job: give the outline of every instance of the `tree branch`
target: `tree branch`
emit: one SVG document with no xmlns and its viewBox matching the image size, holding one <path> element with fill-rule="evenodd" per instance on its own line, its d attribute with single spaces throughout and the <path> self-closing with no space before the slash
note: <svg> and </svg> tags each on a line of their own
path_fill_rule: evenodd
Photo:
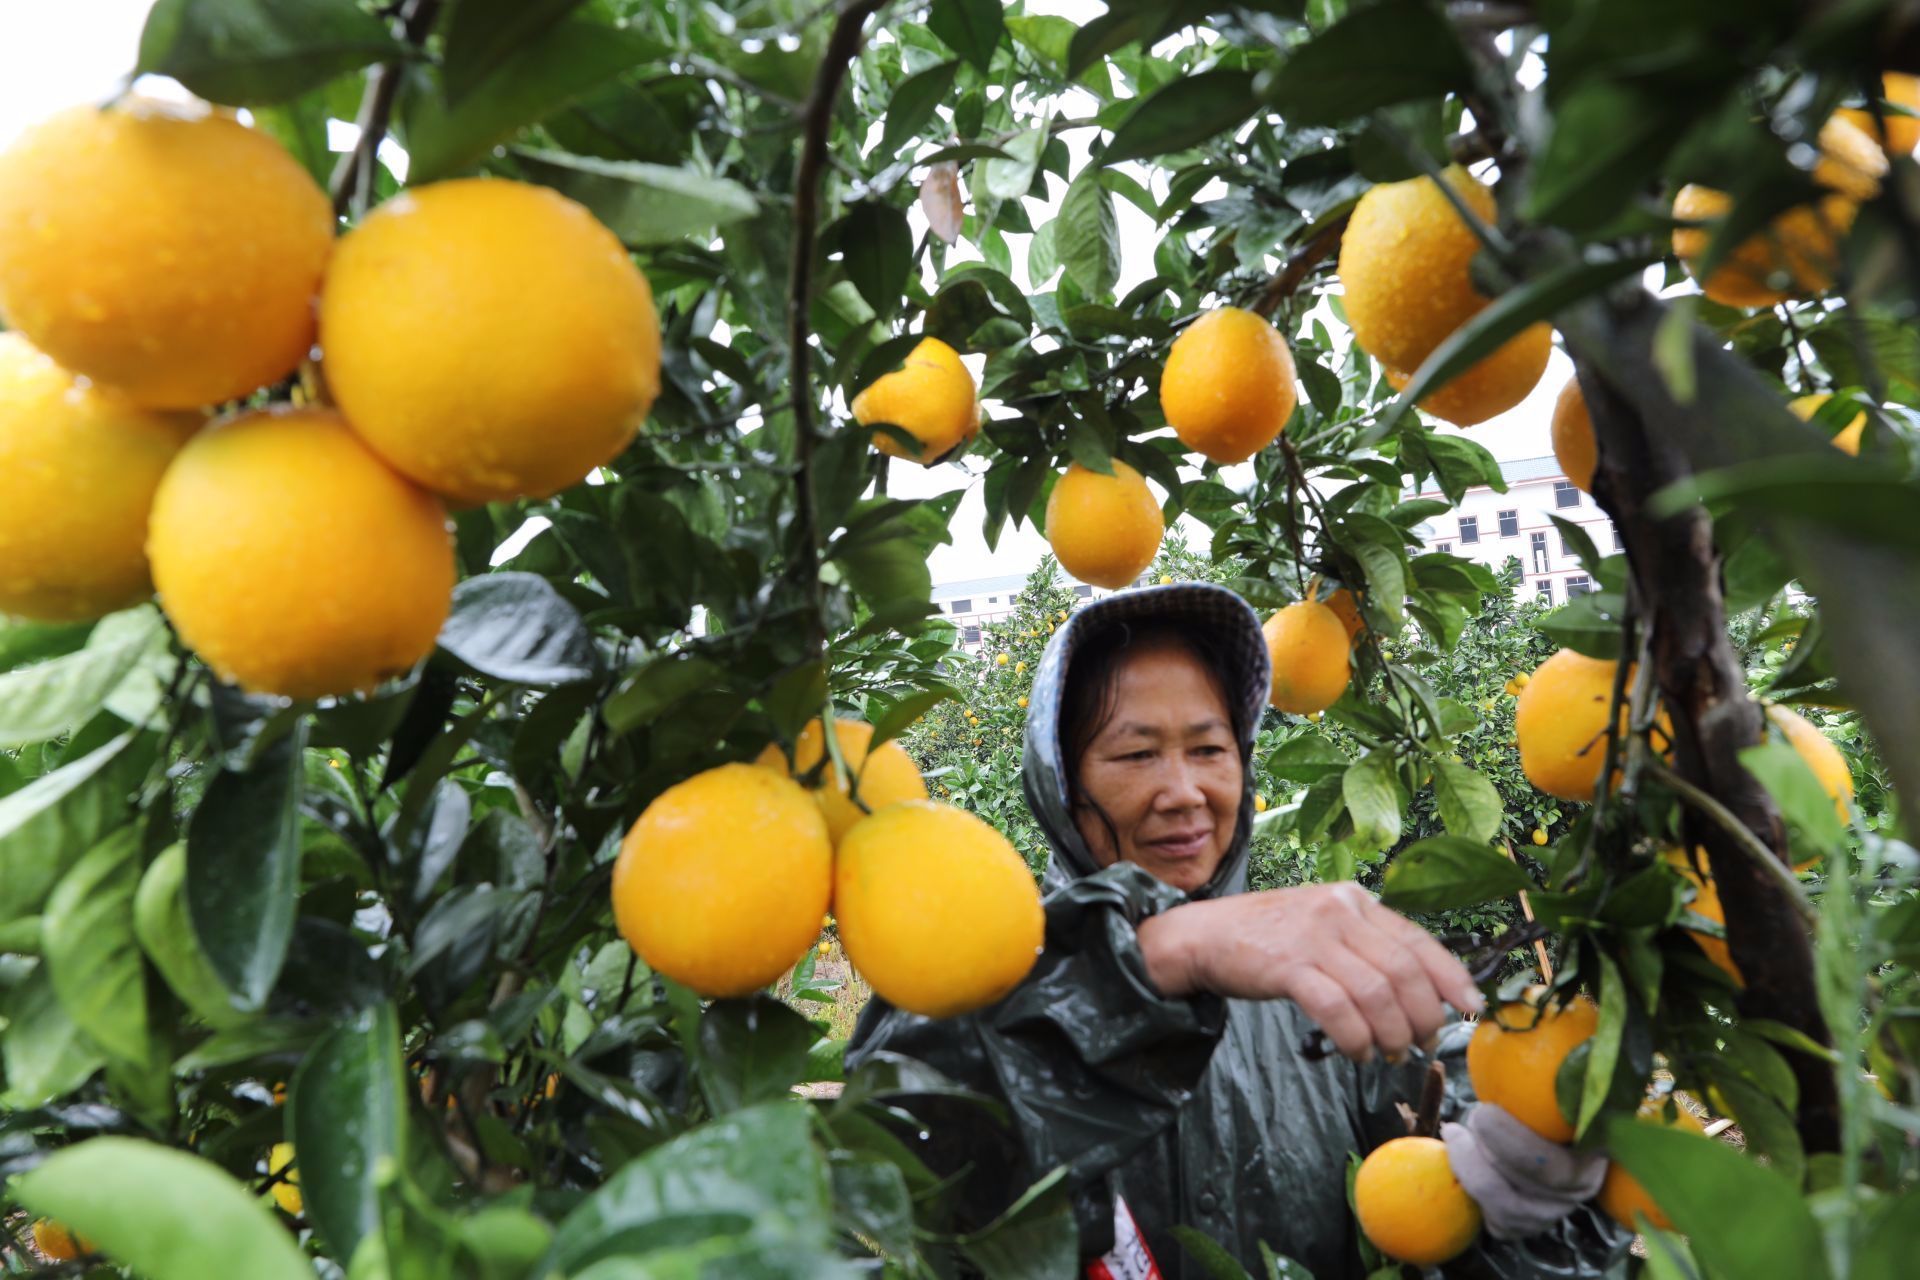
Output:
<svg viewBox="0 0 1920 1280">
<path fill-rule="evenodd" d="M 1250 310 L 1268 319 L 1295 291 L 1317 265 L 1338 250 L 1345 229 L 1351 217 L 1351 212 L 1340 216 L 1317 233 L 1291 255 L 1264 287 Z"/>
<path fill-rule="evenodd" d="M 373 166 L 379 147 L 387 133 L 404 66 L 399 61 L 380 64 L 369 73 L 357 121 L 359 135 L 353 147 L 337 164 L 330 182 L 335 217 L 346 214 L 351 204 L 357 213 L 364 212 L 366 198 L 371 194 Z M 442 0 L 408 0 L 394 26 L 395 36 L 411 48 L 418 48 L 432 28 Z"/>
</svg>

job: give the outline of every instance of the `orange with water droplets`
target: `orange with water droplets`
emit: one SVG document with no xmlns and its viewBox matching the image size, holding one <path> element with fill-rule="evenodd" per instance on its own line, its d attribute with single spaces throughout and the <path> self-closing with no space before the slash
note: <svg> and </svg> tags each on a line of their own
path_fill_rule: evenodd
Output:
<svg viewBox="0 0 1920 1280">
<path fill-rule="evenodd" d="M 1114 474 L 1103 475 L 1074 462 L 1056 482 L 1047 502 L 1045 535 L 1062 568 L 1080 581 L 1117 590 L 1130 584 L 1154 561 L 1164 533 L 1164 514 L 1139 472 L 1118 458 L 1109 460 Z"/>
<path fill-rule="evenodd" d="M 1530 987 L 1521 1000 L 1504 1004 L 1482 1017 L 1468 1045 L 1467 1065 L 1476 1098 L 1500 1106 L 1541 1137 L 1563 1144 L 1574 1138 L 1574 1126 L 1560 1110 L 1556 1093 L 1557 1073 L 1568 1055 L 1593 1035 L 1598 1026 L 1598 1009 L 1585 995 L 1557 1006 L 1545 1003 L 1546 988 Z"/>
<path fill-rule="evenodd" d="M 1435 348 L 1490 301 L 1473 286 L 1469 267 L 1481 244 L 1434 178 L 1421 177 L 1373 186 L 1358 201 L 1342 237 L 1338 266 L 1349 324 L 1358 346 L 1392 370 L 1416 370 Z M 1492 222 L 1497 214 L 1492 191 L 1460 166 L 1446 169 L 1441 179 L 1482 222 Z"/>
<path fill-rule="evenodd" d="M 1245 461 L 1277 438 L 1296 407 L 1295 367 L 1285 339 L 1264 317 L 1237 307 L 1218 307 L 1195 319 L 1172 343 L 1161 378 L 1159 394 L 1164 417 L 1184 445 L 1217 463 L 1228 464 Z"/>
<path fill-rule="evenodd" d="M 1357 1170 L 1352 1188 L 1355 1213 L 1363 1232 L 1376 1249 L 1394 1260 L 1423 1267 L 1437 1266 L 1458 1256 L 1473 1242 L 1481 1226 L 1481 1211 L 1453 1174 L 1444 1143 L 1435 1138 L 1410 1136 L 1392 1139 L 1371 1152 Z"/>
</svg>

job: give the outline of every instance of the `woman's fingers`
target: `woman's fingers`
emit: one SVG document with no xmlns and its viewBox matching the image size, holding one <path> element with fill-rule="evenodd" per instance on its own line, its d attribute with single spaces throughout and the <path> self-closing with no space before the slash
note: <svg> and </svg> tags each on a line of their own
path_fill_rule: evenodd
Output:
<svg viewBox="0 0 1920 1280">
<path fill-rule="evenodd" d="M 1358 938 L 1349 939 L 1365 960 L 1381 973 L 1392 986 L 1412 1028 L 1415 1043 L 1423 1044 L 1450 1019 L 1441 995 L 1415 949 L 1409 945 L 1399 929 L 1368 929 Z"/>
<path fill-rule="evenodd" d="M 1351 1002 L 1367 1021 L 1372 1041 L 1390 1057 L 1402 1056 L 1415 1040 L 1414 1027 L 1403 1002 L 1403 993 L 1361 953 L 1349 947 L 1334 947 L 1316 959 L 1315 967 L 1342 987 Z"/>
<path fill-rule="evenodd" d="M 1342 1054 L 1357 1061 L 1366 1059 L 1375 1041 L 1372 1028 L 1351 999 L 1343 984 L 1315 968 L 1303 967 L 1290 974 L 1288 995 L 1327 1035 Z"/>
<path fill-rule="evenodd" d="M 1463 963 L 1416 923 L 1384 906 L 1377 909 L 1389 919 L 1389 927 L 1401 938 L 1405 947 L 1423 968 L 1437 993 L 1454 1008 L 1465 1014 L 1478 1014 L 1485 1009 L 1485 1000 Z"/>
</svg>

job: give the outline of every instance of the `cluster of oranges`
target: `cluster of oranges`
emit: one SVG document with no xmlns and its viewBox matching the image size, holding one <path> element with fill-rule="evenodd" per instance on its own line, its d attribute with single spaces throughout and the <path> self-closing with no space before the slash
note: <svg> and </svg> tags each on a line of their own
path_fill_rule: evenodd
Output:
<svg viewBox="0 0 1920 1280">
<path fill-rule="evenodd" d="M 429 653 L 449 608 L 456 569 L 445 506 L 551 494 L 613 459 L 636 433 L 659 389 L 659 329 L 648 285 L 616 237 L 580 206 L 548 189 L 505 180 L 459 180 L 413 188 L 379 208 L 341 239 L 328 196 L 276 141 L 219 110 L 130 99 L 105 108 L 74 107 L 29 130 L 0 159 L 0 310 L 12 332 L 0 339 L 0 611 L 56 621 L 94 618 L 157 592 L 179 633 L 221 677 L 254 691 L 304 698 L 367 689 Z M 299 374 L 304 404 L 209 416 Z"/>
<path fill-rule="evenodd" d="M 1037 887 L 1019 854 L 993 826 L 961 809 L 929 800 L 925 781 L 897 741 L 872 747 L 872 725 L 838 718 L 830 750 L 819 719 L 804 727 L 790 755 L 773 745 L 753 764 L 722 764 L 668 789 L 650 804 L 627 834 L 614 870 L 612 895 L 617 927 L 651 967 L 709 997 L 743 996 L 775 982 L 812 948 L 829 909 L 848 957 L 879 995 L 902 1009 L 932 1017 L 952 1016 L 993 1002 L 1017 985 L 1034 964 L 1042 943 L 1043 919 Z"/>
</svg>

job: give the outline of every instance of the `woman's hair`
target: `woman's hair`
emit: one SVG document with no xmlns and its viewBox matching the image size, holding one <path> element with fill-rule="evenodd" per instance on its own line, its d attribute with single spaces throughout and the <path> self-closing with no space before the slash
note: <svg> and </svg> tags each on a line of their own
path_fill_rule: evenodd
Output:
<svg viewBox="0 0 1920 1280">
<path fill-rule="evenodd" d="M 1120 844 L 1116 827 L 1102 808 L 1085 794 L 1080 777 L 1081 760 L 1086 751 L 1111 720 L 1117 709 L 1119 673 L 1124 662 L 1136 653 L 1172 647 L 1189 653 L 1205 669 L 1229 710 L 1237 743 L 1246 740 L 1246 726 L 1240 724 L 1240 699 L 1232 695 L 1230 668 L 1221 646 L 1203 629 L 1167 620 L 1149 620 L 1141 622 L 1116 622 L 1092 634 L 1074 650 L 1067 670 L 1057 726 L 1070 810 L 1090 809 L 1100 820 L 1116 850 Z"/>
</svg>

